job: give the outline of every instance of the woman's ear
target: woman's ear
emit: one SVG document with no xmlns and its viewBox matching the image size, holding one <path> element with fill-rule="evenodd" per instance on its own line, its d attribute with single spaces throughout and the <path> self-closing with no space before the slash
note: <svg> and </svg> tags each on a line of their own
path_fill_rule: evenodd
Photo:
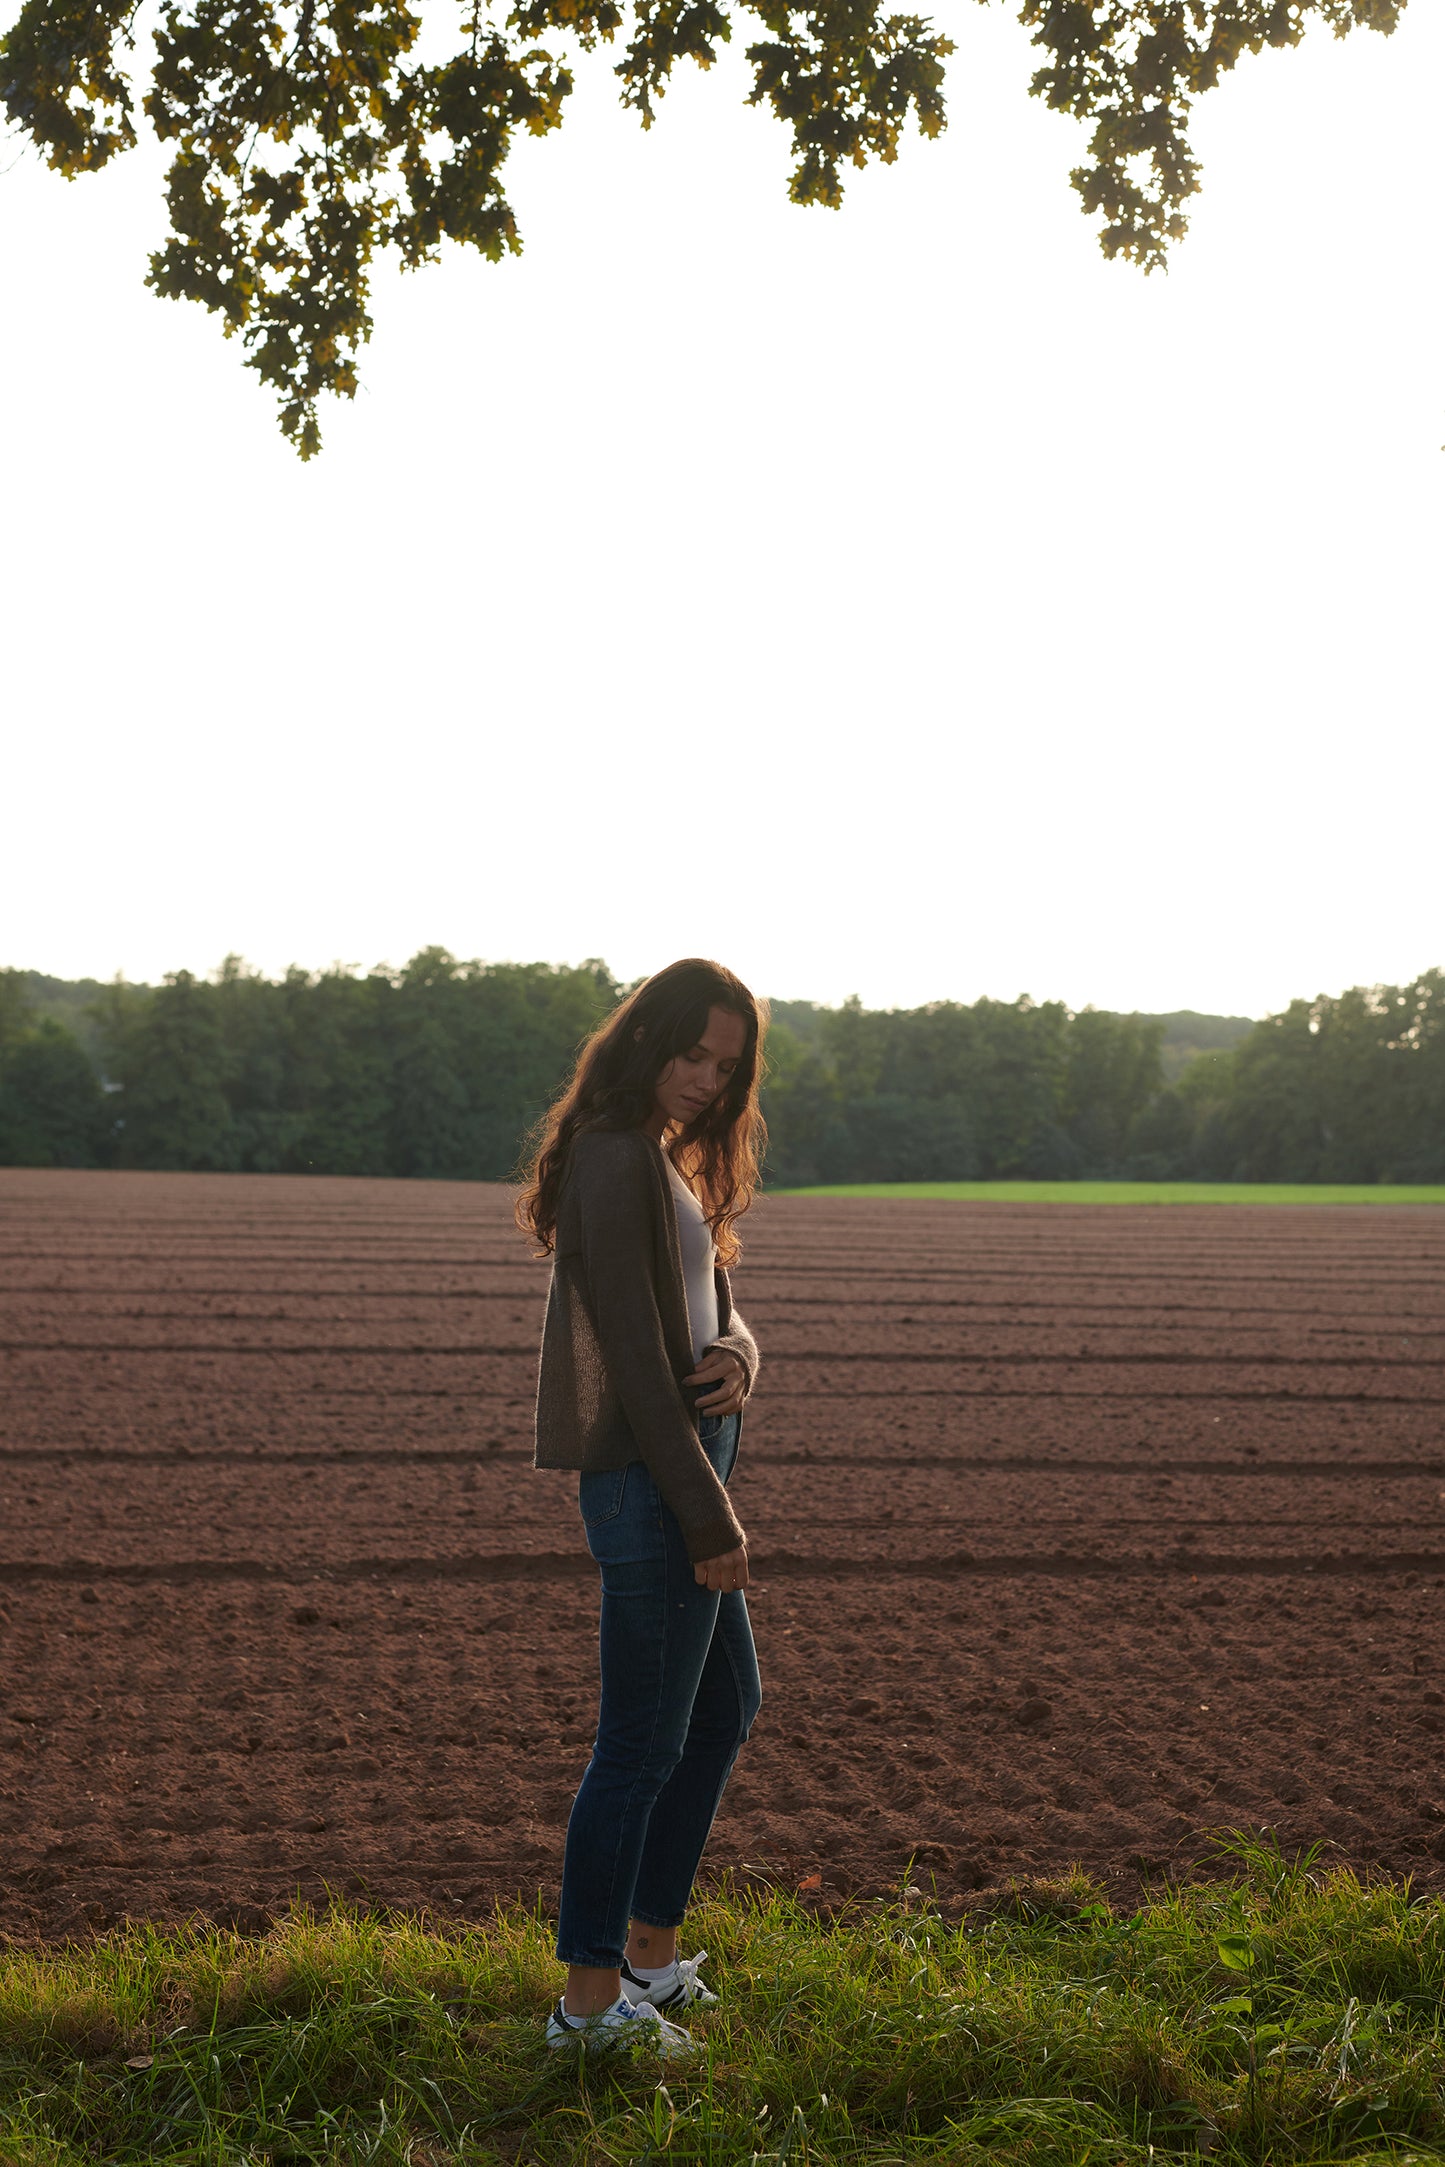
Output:
<svg viewBox="0 0 1445 2167">
<path fill-rule="evenodd" d="M 645 1028 L 640 1024 L 635 1027 L 633 1034 L 633 1039 L 634 1043 L 640 1042 L 643 1038 L 645 1034 Z"/>
</svg>

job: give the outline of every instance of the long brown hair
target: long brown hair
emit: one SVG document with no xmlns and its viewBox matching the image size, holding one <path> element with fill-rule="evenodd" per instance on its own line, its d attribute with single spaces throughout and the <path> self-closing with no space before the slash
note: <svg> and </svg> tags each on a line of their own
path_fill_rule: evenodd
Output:
<svg viewBox="0 0 1445 2167">
<path fill-rule="evenodd" d="M 524 1185 L 514 1211 L 519 1228 L 535 1235 L 545 1255 L 554 1247 L 558 1199 L 570 1147 L 580 1132 L 640 1129 L 654 1109 L 656 1085 L 669 1063 L 695 1046 L 705 1033 L 710 1009 L 716 1006 L 740 1017 L 746 1026 L 745 1046 L 734 1072 L 708 1107 L 665 1146 L 680 1172 L 696 1187 L 722 1263 L 733 1264 L 741 1248 L 732 1224 L 751 1204 L 766 1143 L 766 1127 L 758 1102 L 767 1009 L 734 974 L 715 962 L 691 957 L 672 964 L 637 986 L 585 1042 L 570 1081 L 543 1119 L 521 1171 Z"/>
</svg>

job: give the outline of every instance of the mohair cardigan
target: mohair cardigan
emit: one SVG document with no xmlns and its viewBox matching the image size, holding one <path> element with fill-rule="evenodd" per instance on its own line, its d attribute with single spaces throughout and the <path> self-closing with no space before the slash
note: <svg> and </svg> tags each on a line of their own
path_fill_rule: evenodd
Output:
<svg viewBox="0 0 1445 2167">
<path fill-rule="evenodd" d="M 641 1458 L 678 1521 L 692 1562 L 724 1554 L 744 1540 L 739 1523 L 698 1438 L 694 1393 L 681 1382 L 695 1368 L 676 1215 L 661 1148 L 643 1130 L 581 1133 L 571 1145 L 558 1204 L 554 1259 L 539 1365 L 534 1466 L 606 1472 Z M 719 1332 L 710 1344 L 738 1355 L 752 1389 L 760 1359 L 751 1334 L 733 1308 L 727 1272 L 716 1266 Z"/>
</svg>

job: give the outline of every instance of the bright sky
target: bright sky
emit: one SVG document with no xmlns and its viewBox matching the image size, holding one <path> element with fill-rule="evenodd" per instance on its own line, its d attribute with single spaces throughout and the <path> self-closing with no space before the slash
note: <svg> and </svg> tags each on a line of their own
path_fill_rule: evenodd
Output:
<svg viewBox="0 0 1445 2167">
<path fill-rule="evenodd" d="M 789 206 L 784 131 L 742 104 L 741 64 L 679 81 L 650 137 L 615 107 L 605 62 L 585 76 L 561 136 L 521 146 L 511 170 L 527 255 L 499 268 L 460 252 L 415 277 L 382 273 L 359 400 L 323 413 L 324 454 L 304 467 L 276 432 L 270 398 L 202 311 L 156 300 L 141 283 L 164 226 L 155 147 L 70 185 L 12 149 L 0 187 L 5 645 L 0 961 L 70 976 L 212 968 L 229 949 L 260 965 L 398 962 L 427 942 L 491 959 L 603 957 L 625 977 L 694 951 L 718 955 L 771 995 L 887 1005 L 1025 992 L 1110 1007 L 1262 1013 L 1295 995 L 1408 976 L 1445 958 L 1441 872 L 1445 174 L 1445 11 L 1417 0 L 1392 41 L 1365 34 L 1254 60 L 1198 110 L 1206 186 L 1167 278 L 1106 263 L 1066 181 L 1083 132 L 1029 100 L 1026 34 L 999 8 L 955 7 L 949 133 L 852 182 L 841 214 Z"/>
</svg>

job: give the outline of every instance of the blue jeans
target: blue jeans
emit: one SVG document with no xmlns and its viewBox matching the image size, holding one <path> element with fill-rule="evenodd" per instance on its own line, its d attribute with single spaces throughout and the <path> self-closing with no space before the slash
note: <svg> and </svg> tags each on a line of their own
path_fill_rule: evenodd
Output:
<svg viewBox="0 0 1445 2167">
<path fill-rule="evenodd" d="M 697 1585 L 679 1525 L 640 1459 L 618 1470 L 579 1476 L 579 1503 L 588 1543 L 601 1572 L 601 1708 L 592 1756 L 571 1810 L 565 1852 L 556 1953 L 564 1963 L 607 1969 L 621 1964 L 630 1917 L 664 1929 L 682 1923 L 700 1858 L 727 1779 L 762 1701 L 756 1657 L 744 1593 L 712 1593 Z M 701 1416 L 698 1438 L 720 1478 L 727 1482 L 736 1459 L 740 1425 L 737 1416 Z"/>
</svg>

